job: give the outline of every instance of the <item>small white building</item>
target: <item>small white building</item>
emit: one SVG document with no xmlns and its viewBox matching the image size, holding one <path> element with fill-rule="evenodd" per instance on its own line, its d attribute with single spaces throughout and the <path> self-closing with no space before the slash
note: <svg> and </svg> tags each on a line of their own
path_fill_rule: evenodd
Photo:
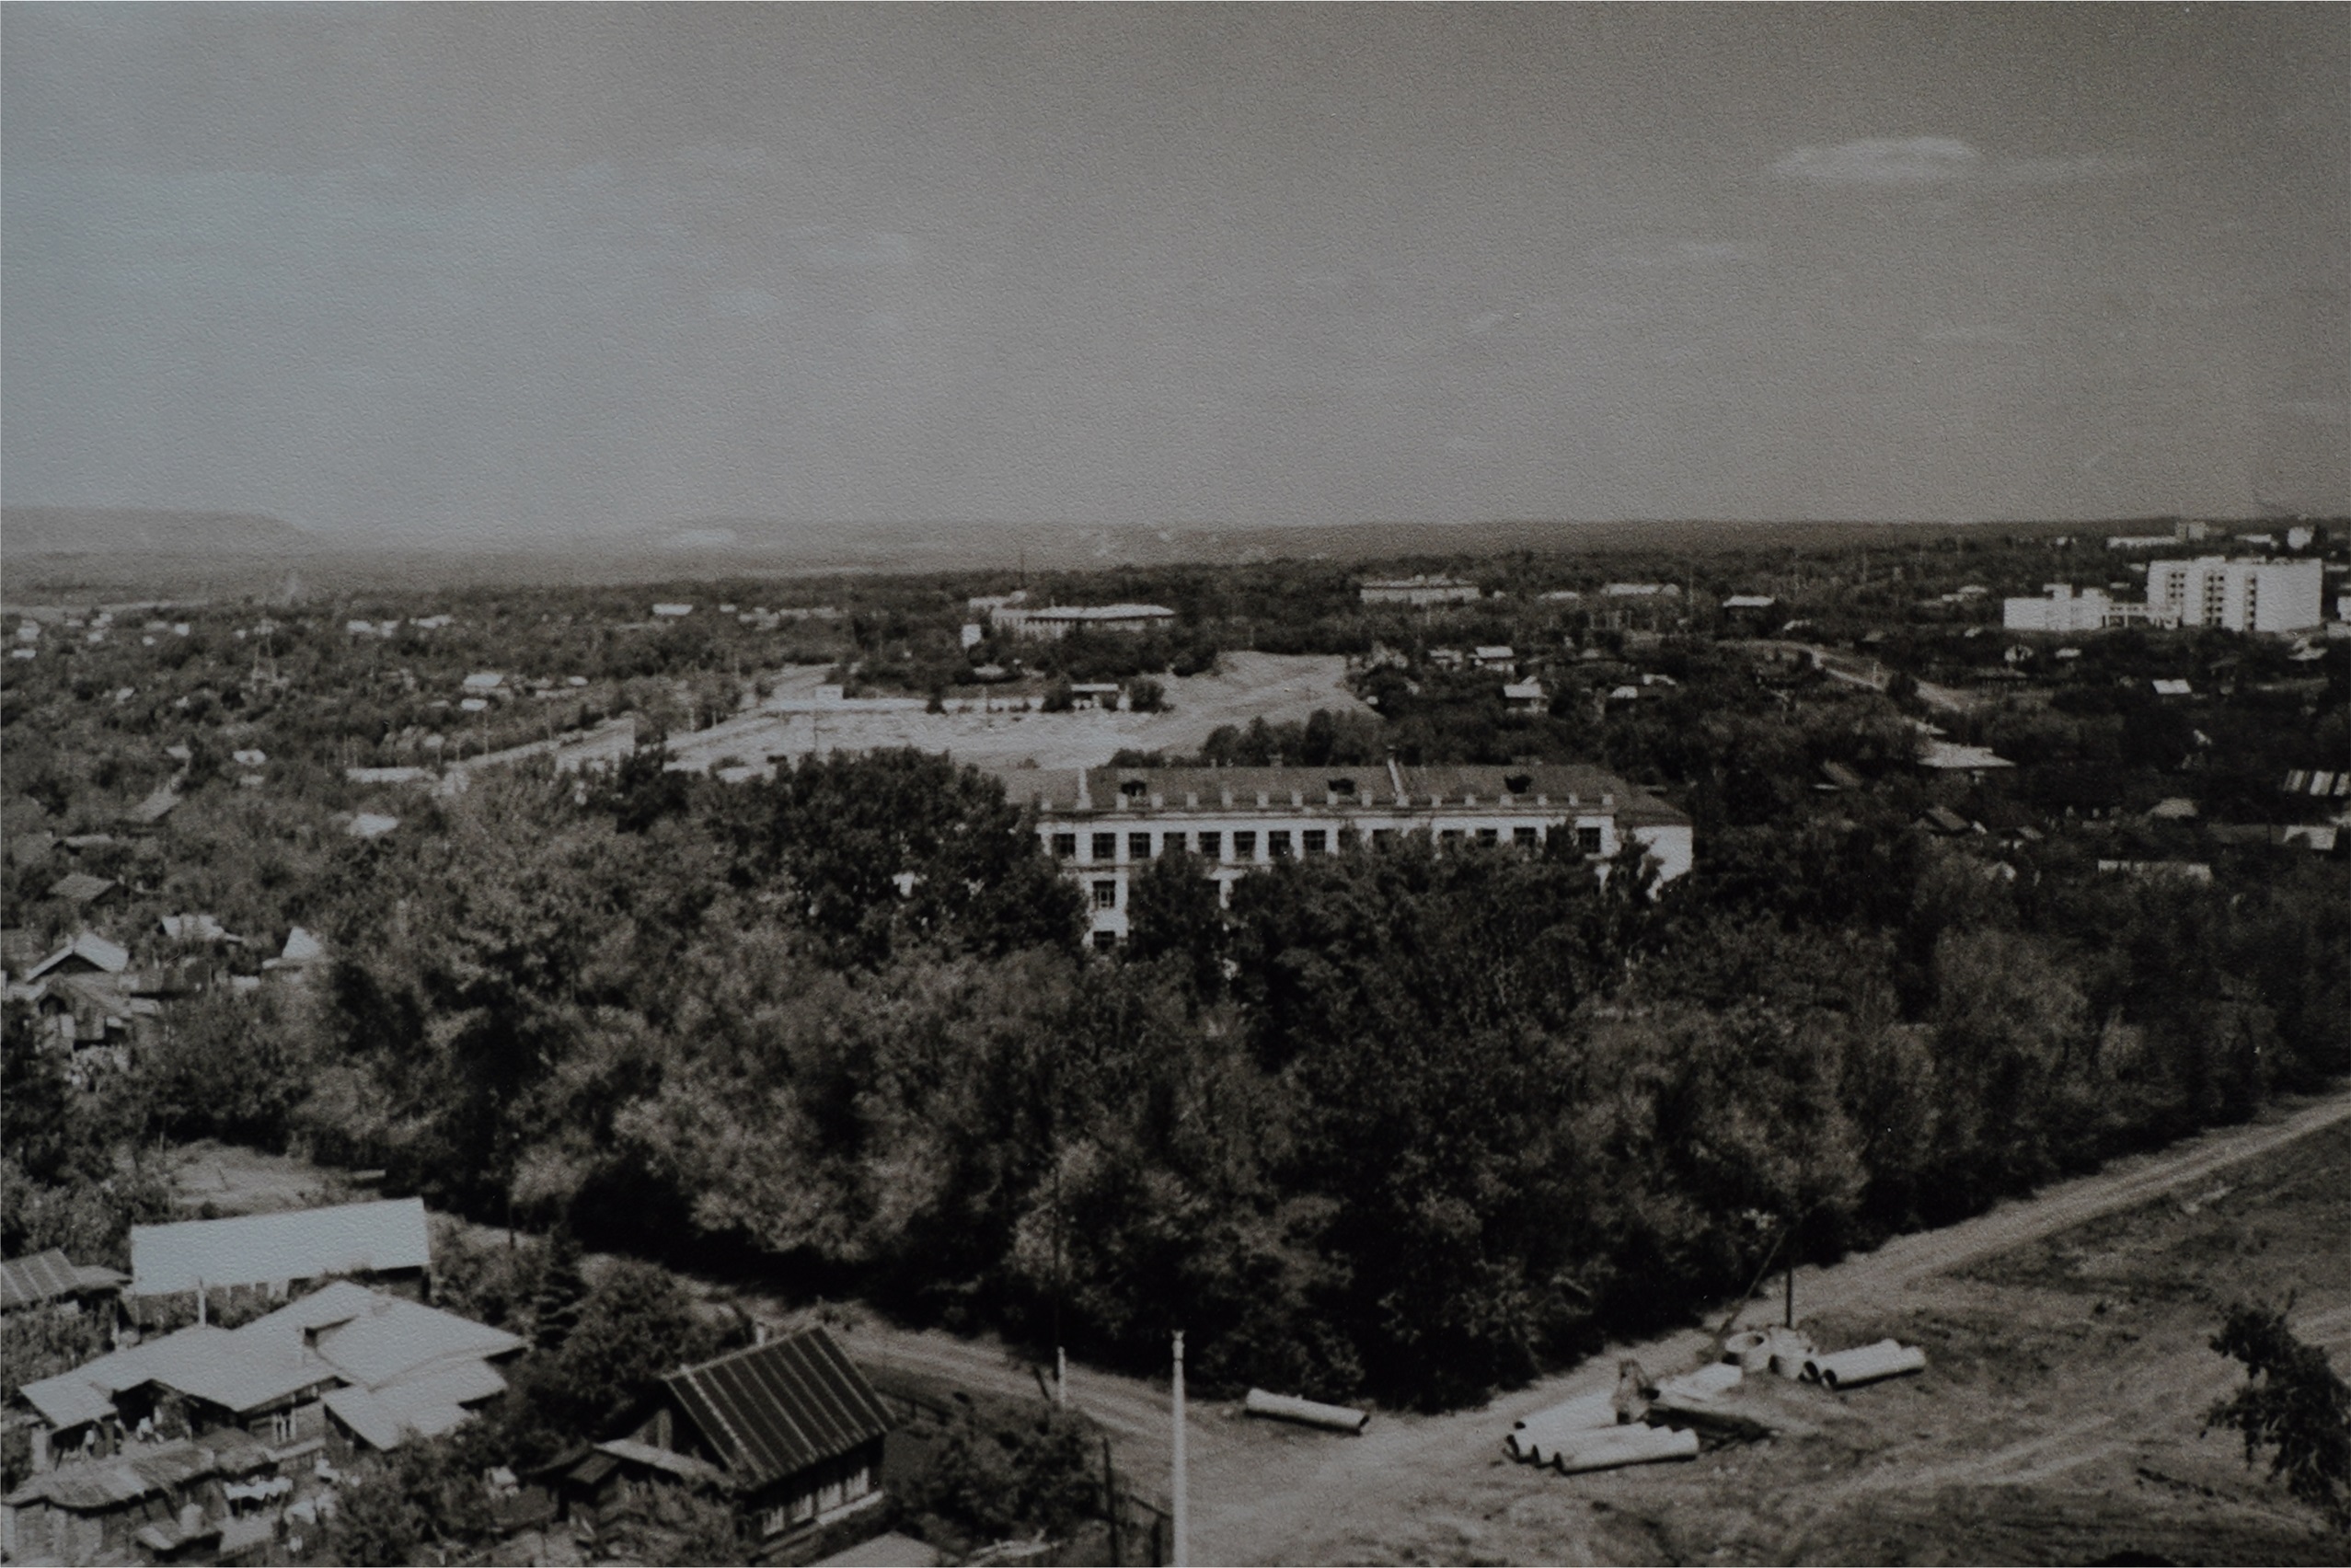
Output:
<svg viewBox="0 0 2351 1568">
<path fill-rule="evenodd" d="M 1359 585 L 1359 599 L 1363 604 L 1400 604 L 1420 607 L 1446 604 L 1476 602 L 1481 595 L 1477 584 L 1442 576 L 1415 575 L 1412 578 L 1366 581 Z"/>
<path fill-rule="evenodd" d="M 658 618 L 680 618 L 692 615 L 693 607 L 692 604 L 674 603 L 660 603 L 652 605 L 651 614 Z"/>
</svg>

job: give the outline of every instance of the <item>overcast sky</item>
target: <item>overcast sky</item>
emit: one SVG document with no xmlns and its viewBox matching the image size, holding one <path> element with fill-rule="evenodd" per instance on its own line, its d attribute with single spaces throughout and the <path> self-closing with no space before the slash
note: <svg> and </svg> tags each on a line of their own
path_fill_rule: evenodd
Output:
<svg viewBox="0 0 2351 1568">
<path fill-rule="evenodd" d="M 10 503 L 161 505 L 263 512 L 352 540 L 549 537 L 726 515 L 832 523 L 1057 521 L 1169 525 L 1524 518 L 2011 518 L 2351 508 L 2351 7 L 900 7 L 52 6 L 0 10 L 0 490 Z"/>
</svg>

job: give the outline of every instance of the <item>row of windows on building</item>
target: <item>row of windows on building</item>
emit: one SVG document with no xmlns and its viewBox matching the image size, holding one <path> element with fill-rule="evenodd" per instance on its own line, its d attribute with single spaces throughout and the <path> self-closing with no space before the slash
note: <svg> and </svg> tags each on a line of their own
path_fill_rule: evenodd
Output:
<svg viewBox="0 0 2351 1568">
<path fill-rule="evenodd" d="M 1294 831 L 1287 829 L 1266 830 L 1262 837 L 1257 830 L 1137 832 L 1124 834 L 1125 862 L 1150 861 L 1158 854 L 1194 853 L 1209 860 L 1224 861 L 1227 837 L 1233 862 L 1252 863 L 1288 859 L 1296 853 L 1311 858 L 1360 844 L 1363 836 L 1352 826 L 1336 830 L 1311 828 Z M 1085 836 L 1088 854 L 1079 863 L 1109 864 L 1120 861 L 1121 834 L 1099 831 Z M 1437 832 L 1441 844 L 1472 839 L 1488 845 L 1501 842 L 1500 827 L 1448 828 Z M 1573 829 L 1580 853 L 1596 856 L 1604 851 L 1603 829 L 1597 825 L 1579 825 Z M 1054 856 L 1062 860 L 1078 860 L 1081 836 L 1075 832 L 1055 832 L 1051 838 Z M 1513 843 L 1526 847 L 1541 843 L 1542 830 L 1535 825 L 1517 825 L 1511 830 Z M 1392 844 L 1399 836 L 1397 828 L 1373 828 L 1368 836 L 1375 847 Z"/>
<path fill-rule="evenodd" d="M 764 1510 L 761 1520 L 762 1535 L 771 1537 L 784 1533 L 787 1529 L 819 1518 L 866 1497 L 872 1490 L 870 1467 L 859 1467 L 841 1477 L 827 1481 L 815 1489 L 801 1492 L 787 1502 L 773 1505 Z"/>
</svg>

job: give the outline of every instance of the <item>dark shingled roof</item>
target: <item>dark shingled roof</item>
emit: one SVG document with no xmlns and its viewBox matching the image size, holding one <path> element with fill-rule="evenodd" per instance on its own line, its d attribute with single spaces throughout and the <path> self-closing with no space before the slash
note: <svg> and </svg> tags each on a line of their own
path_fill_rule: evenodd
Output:
<svg viewBox="0 0 2351 1568">
<path fill-rule="evenodd" d="M 892 1418 L 868 1380 L 821 1326 L 682 1370 L 663 1380 L 685 1412 L 720 1454 L 738 1482 L 753 1488 L 847 1452 L 888 1432 Z"/>
</svg>

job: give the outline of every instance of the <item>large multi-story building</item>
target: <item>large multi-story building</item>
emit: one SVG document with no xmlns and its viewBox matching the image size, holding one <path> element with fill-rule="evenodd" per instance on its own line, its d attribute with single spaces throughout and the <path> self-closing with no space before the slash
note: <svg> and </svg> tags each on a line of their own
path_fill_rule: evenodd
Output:
<svg viewBox="0 0 2351 1568">
<path fill-rule="evenodd" d="M 1604 863 L 1628 842 L 1639 843 L 1654 859 L 1661 882 L 1688 872 L 1693 861 L 1690 818 L 1656 796 L 1599 769 L 1583 766 L 1408 767 L 1393 762 L 1371 767 L 1012 769 L 1002 774 L 1011 801 L 1035 808 L 1040 839 L 1087 894 L 1096 946 L 1112 947 L 1126 933 L 1131 880 L 1151 860 L 1177 852 L 1197 857 L 1227 897 L 1231 883 L 1250 870 L 1277 862 L 1380 847 L 1417 833 L 1442 848 L 1481 843 L 1534 848 L 1554 834 L 1571 833 L 1585 858 Z"/>
<path fill-rule="evenodd" d="M 2267 561 L 2231 559 L 2215 556 L 2185 560 L 2155 560 L 2148 565 L 2148 604 L 2150 614 L 2177 625 L 2262 633 L 2299 632 L 2322 624 L 2322 564 L 2317 560 Z"/>
<path fill-rule="evenodd" d="M 1058 640 L 1078 629 L 1098 632 L 1135 634 L 1171 628 L 1177 620 L 1176 612 L 1164 606 L 1137 604 L 1078 606 L 1028 607 L 1008 604 L 995 608 L 990 616 L 997 628 L 1024 638 Z"/>
</svg>

